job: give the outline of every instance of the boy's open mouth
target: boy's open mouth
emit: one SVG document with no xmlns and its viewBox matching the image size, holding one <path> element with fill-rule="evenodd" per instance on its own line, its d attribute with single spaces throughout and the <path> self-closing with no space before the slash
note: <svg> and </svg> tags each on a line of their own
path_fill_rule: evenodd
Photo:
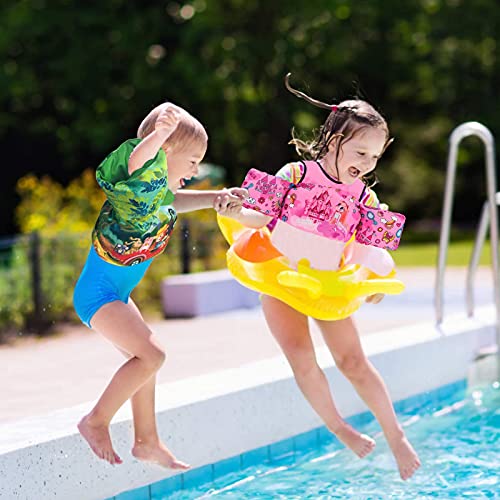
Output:
<svg viewBox="0 0 500 500">
<path fill-rule="evenodd" d="M 181 188 L 185 186 L 187 182 L 191 180 L 193 178 L 191 177 L 187 178 L 181 178 L 180 181 L 180 186 Z"/>
</svg>

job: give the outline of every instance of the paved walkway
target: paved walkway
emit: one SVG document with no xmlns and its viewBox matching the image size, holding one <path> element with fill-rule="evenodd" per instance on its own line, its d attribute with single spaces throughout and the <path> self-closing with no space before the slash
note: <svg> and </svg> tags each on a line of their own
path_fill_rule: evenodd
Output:
<svg viewBox="0 0 500 500">
<path fill-rule="evenodd" d="M 60 334 L 46 339 L 25 339 L 12 346 L 0 346 L 0 365 L 2 369 L 2 384 L 0 404 L 0 422 L 41 414 L 95 399 L 123 360 L 120 354 L 102 337 L 82 326 L 63 326 Z M 158 320 L 150 323 L 167 349 L 167 361 L 158 374 L 159 383 L 166 382 L 240 366 L 247 363 L 280 355 L 279 349 L 268 331 L 260 308 L 183 320 Z M 360 331 L 363 335 L 394 327 L 432 319 L 434 315 L 433 302 L 434 268 L 402 268 L 398 276 L 407 284 L 407 290 L 400 296 L 387 297 L 378 305 L 365 304 L 355 316 Z M 455 268 L 448 271 L 446 277 L 446 313 L 463 311 L 464 269 Z M 492 303 L 490 269 L 481 268 L 478 273 L 477 305 Z M 313 340 L 321 345 L 321 338 L 313 323 Z"/>
</svg>

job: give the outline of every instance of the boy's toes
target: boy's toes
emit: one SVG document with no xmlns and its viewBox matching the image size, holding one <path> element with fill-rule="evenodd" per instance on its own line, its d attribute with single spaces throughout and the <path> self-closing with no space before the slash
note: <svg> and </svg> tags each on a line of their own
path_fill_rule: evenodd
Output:
<svg viewBox="0 0 500 500">
<path fill-rule="evenodd" d="M 190 468 L 191 466 L 188 464 L 184 462 L 177 460 L 175 460 L 172 464 L 171 468 L 173 469 L 186 470 Z"/>
<path fill-rule="evenodd" d="M 105 454 L 105 460 L 109 462 L 112 465 L 114 465 L 118 463 L 120 463 L 116 460 L 119 459 L 118 455 L 112 450 L 107 450 Z"/>
<path fill-rule="evenodd" d="M 105 460 L 111 464 L 114 464 L 114 461 L 112 453 L 110 451 L 106 451 L 104 457 Z"/>
</svg>

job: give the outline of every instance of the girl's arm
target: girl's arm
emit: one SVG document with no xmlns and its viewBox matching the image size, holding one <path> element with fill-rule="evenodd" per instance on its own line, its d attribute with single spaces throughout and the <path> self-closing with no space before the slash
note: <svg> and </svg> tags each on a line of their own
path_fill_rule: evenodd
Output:
<svg viewBox="0 0 500 500">
<path fill-rule="evenodd" d="M 254 210 L 243 207 L 239 213 L 234 218 L 246 226 L 251 228 L 258 229 L 265 226 L 271 222 L 273 218 L 265 215 Z"/>
<path fill-rule="evenodd" d="M 154 158 L 166 140 L 173 132 L 177 126 L 181 118 L 181 113 L 177 107 L 170 104 L 160 113 L 155 124 L 155 130 L 140 142 L 134 149 L 129 157 L 128 166 L 128 171 L 129 175 L 140 168 L 149 160 Z"/>
<path fill-rule="evenodd" d="M 248 193 L 246 189 L 238 188 L 229 188 L 231 189 L 213 190 L 181 190 L 177 191 L 173 205 L 178 213 L 187 212 L 202 209 L 215 207 L 216 203 L 224 204 L 225 207 L 231 206 L 232 207 L 240 206 Z"/>
</svg>

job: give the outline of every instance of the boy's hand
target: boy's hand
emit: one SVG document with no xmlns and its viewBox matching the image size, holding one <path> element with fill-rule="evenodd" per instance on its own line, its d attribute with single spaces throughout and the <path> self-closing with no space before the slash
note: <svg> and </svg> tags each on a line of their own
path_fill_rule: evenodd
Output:
<svg viewBox="0 0 500 500">
<path fill-rule="evenodd" d="M 176 106 L 172 104 L 167 104 L 165 108 L 160 113 L 156 121 L 155 126 L 155 130 L 160 130 L 171 133 L 174 131 L 181 119 L 182 115 L 182 111 Z"/>
<path fill-rule="evenodd" d="M 243 202 L 248 195 L 248 191 L 243 188 L 229 188 L 221 191 L 214 199 L 213 208 L 221 215 L 232 217 L 237 216 L 241 211 Z"/>
<path fill-rule="evenodd" d="M 381 293 L 377 293 L 367 297 L 365 301 L 368 303 L 371 303 L 376 304 L 380 302 L 385 296 L 386 295 Z"/>
<path fill-rule="evenodd" d="M 235 196 L 241 199 L 242 203 L 249 195 L 248 190 L 244 188 L 236 187 L 232 187 L 230 188 L 225 188 L 227 189 L 223 190 L 228 192 L 233 196 Z"/>
</svg>

